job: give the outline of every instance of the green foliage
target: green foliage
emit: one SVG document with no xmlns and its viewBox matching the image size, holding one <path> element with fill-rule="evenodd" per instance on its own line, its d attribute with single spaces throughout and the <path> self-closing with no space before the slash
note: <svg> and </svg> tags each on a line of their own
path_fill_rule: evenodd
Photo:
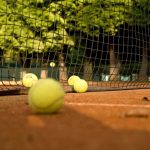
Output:
<svg viewBox="0 0 150 150">
<path fill-rule="evenodd" d="M 5 51 L 12 50 L 16 53 L 28 51 L 28 53 L 38 52 L 39 53 L 47 51 L 50 49 L 53 50 L 62 50 L 63 45 L 68 45 L 74 52 L 76 48 L 72 48 L 75 44 L 73 38 L 71 38 L 68 31 L 75 31 L 77 30 L 81 32 L 89 35 L 98 37 L 100 33 L 100 29 L 103 29 L 107 35 L 115 36 L 118 31 L 120 25 L 124 24 L 125 22 L 134 25 L 138 24 L 142 25 L 150 23 L 150 0 L 63 0 L 51 1 L 39 0 L 0 0 L 0 49 Z"/>
<path fill-rule="evenodd" d="M 5 51 L 10 50 L 10 49 L 18 53 L 28 51 L 28 53 L 38 52 L 39 53 L 49 50 L 49 49 L 54 50 L 61 50 L 63 47 L 63 45 L 73 46 L 74 42 L 71 37 L 70 37 L 66 31 L 65 23 L 66 25 L 66 23 L 63 17 L 58 14 L 60 13 L 54 13 L 49 7 L 49 5 L 45 5 L 44 0 L 11 0 L 13 1 L 0 0 L 0 49 L 4 50 Z"/>
<path fill-rule="evenodd" d="M 70 29 L 75 30 L 79 30 L 92 36 L 99 36 L 99 32 L 100 28 L 104 29 L 105 33 L 109 34 L 114 36 L 118 31 L 118 27 L 124 23 L 127 19 L 127 15 L 130 10 L 132 5 L 132 1 L 130 0 L 76 0 L 78 1 L 70 0 L 62 0 L 55 3 L 50 4 L 51 8 L 52 7 L 54 12 L 58 12 L 64 17 L 65 17 L 67 22 Z"/>
<path fill-rule="evenodd" d="M 130 10 L 128 21 L 129 24 L 134 25 L 146 25 L 150 24 L 150 14 L 149 16 L 150 12 L 150 1 L 148 0 L 132 0 L 133 6 L 133 8 L 131 12 Z"/>
</svg>

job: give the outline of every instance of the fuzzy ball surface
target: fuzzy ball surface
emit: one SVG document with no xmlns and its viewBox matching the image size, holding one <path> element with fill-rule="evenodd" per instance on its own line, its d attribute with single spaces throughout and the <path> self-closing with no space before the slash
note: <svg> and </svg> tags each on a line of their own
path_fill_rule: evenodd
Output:
<svg viewBox="0 0 150 150">
<path fill-rule="evenodd" d="M 56 63 L 55 65 L 55 62 L 50 62 L 50 67 L 53 67 L 51 68 L 55 67 Z"/>
<path fill-rule="evenodd" d="M 81 77 L 75 76 L 77 75 L 74 75 L 70 76 L 68 80 L 68 84 L 71 86 L 73 86 L 76 81 L 81 79 L 79 78 Z"/>
<path fill-rule="evenodd" d="M 28 73 L 24 75 L 23 78 L 22 82 L 25 87 L 30 87 L 34 85 L 38 80 L 38 78 L 35 74 L 31 73 Z"/>
<path fill-rule="evenodd" d="M 77 80 L 74 84 L 73 89 L 74 87 L 75 92 L 79 93 L 83 93 L 87 91 L 88 87 L 88 84 L 85 80 L 81 79 L 79 80 Z"/>
<path fill-rule="evenodd" d="M 63 89 L 63 88 L 59 82 L 51 78 L 47 78 L 49 79 L 41 79 L 35 84 L 30 88 L 28 95 L 28 101 L 29 105 L 35 113 L 54 113 L 60 110 L 64 103 L 64 99 L 65 93 Z"/>
</svg>

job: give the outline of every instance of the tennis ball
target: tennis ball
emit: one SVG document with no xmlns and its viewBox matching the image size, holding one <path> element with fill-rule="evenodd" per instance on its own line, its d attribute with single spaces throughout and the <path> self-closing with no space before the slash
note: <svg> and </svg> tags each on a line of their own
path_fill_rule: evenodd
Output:
<svg viewBox="0 0 150 150">
<path fill-rule="evenodd" d="M 23 78 L 22 82 L 25 87 L 30 87 L 35 84 L 38 80 L 37 76 L 35 74 L 31 73 L 28 73 L 24 75 Z"/>
<path fill-rule="evenodd" d="M 38 80 L 38 82 L 31 87 L 28 94 L 28 101 L 29 105 L 33 110 L 36 113 L 41 113 L 39 114 L 46 113 L 54 113 L 58 111 L 62 107 L 64 103 L 64 99 L 65 93 L 62 87 L 59 82 L 51 78 L 46 78 L 48 79 L 42 79 Z"/>
<path fill-rule="evenodd" d="M 74 75 L 72 75 L 68 80 L 68 84 L 72 86 L 73 84 L 74 86 L 74 82 L 78 80 L 80 80 L 80 78 L 78 76 Z"/>
<path fill-rule="evenodd" d="M 56 64 L 54 62 L 50 62 L 50 67 L 55 67 Z"/>
<path fill-rule="evenodd" d="M 75 91 L 79 93 L 83 93 L 87 91 L 88 87 L 88 85 L 86 81 L 82 79 L 75 81 L 74 86 L 73 87 Z"/>
</svg>

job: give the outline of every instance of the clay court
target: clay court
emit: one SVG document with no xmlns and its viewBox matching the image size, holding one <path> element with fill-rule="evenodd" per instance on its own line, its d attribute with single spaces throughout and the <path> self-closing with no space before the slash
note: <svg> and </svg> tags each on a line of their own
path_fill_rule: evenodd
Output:
<svg viewBox="0 0 150 150">
<path fill-rule="evenodd" d="M 5 96 L 0 96 L 0 149 L 3 150 L 34 150 L 32 149 L 41 150 L 47 149 L 52 150 L 100 150 L 104 149 L 119 150 L 150 150 L 150 102 L 149 98 L 150 94 L 150 90 L 126 90 L 124 91 L 113 91 L 93 92 L 89 92 L 81 94 L 75 93 L 67 93 L 65 97 L 65 104 L 59 113 L 51 115 L 37 115 L 32 112 L 27 103 L 27 95 Z"/>
</svg>

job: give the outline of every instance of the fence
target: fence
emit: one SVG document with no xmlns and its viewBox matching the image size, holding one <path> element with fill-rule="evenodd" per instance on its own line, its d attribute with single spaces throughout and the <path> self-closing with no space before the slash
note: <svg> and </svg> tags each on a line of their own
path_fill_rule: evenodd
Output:
<svg viewBox="0 0 150 150">
<path fill-rule="evenodd" d="M 62 83 L 64 87 L 68 86 L 67 83 L 68 78 L 72 75 L 77 75 L 86 80 L 89 84 L 89 90 L 107 90 L 124 89 L 149 88 L 150 72 L 150 5 L 149 0 L 75 0 L 59 0 L 55 1 L 43 0 L 10 0 L 0 0 L 0 80 L 1 82 L 0 91 L 15 89 L 23 89 L 22 80 L 24 73 L 31 72 L 35 74 L 40 78 L 45 78 L 50 77 L 54 78 Z M 51 66 L 51 62 L 56 65 L 55 66 Z"/>
</svg>

